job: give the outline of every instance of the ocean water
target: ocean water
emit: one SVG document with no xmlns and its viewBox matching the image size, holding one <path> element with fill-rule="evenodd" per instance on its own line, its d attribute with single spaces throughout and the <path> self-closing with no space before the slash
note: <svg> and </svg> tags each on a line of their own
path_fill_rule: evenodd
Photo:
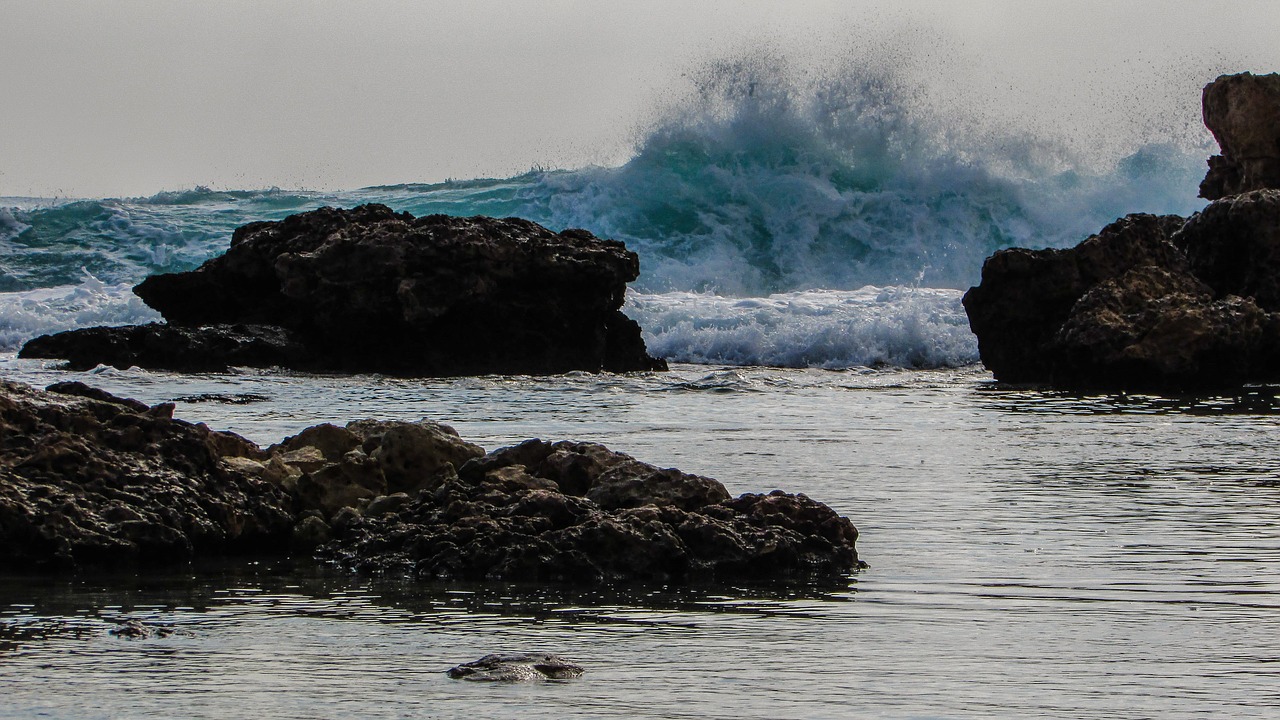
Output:
<svg viewBox="0 0 1280 720">
<path fill-rule="evenodd" d="M 368 417 L 441 419 L 490 450 L 530 437 L 592 439 L 655 463 L 718 477 L 734 493 L 785 488 L 828 502 L 860 527 L 859 552 L 871 567 L 833 587 L 575 587 L 400 582 L 364 579 L 276 562 L 115 575 L 0 579 L 0 717 L 227 717 L 251 711 L 261 718 L 387 717 L 690 718 L 994 717 L 1123 718 L 1274 717 L 1280 694 L 1275 678 L 1280 620 L 1280 437 L 1277 399 L 1266 390 L 1215 398 L 1083 396 L 996 387 L 982 369 L 781 369 L 676 364 L 671 372 L 625 376 L 495 377 L 426 380 L 309 376 L 265 371 L 203 376 L 112 370 L 77 374 L 5 355 L 0 373 L 39 385 L 70 376 L 149 402 L 178 399 L 177 414 L 268 443 L 316 422 Z M 470 684 L 446 678 L 447 667 L 498 651 L 549 651 L 574 659 L 588 671 L 572 682 L 512 686 Z M 108 633 L 128 619 L 172 630 L 169 636 L 129 641 Z"/>
<path fill-rule="evenodd" d="M 1126 212 L 1192 213 L 1206 148 L 1156 137 L 1113 158 L 1083 160 L 1028 133 L 978 132 L 908 101 L 912 93 L 873 69 L 803 85 L 760 66 L 725 65 L 698 79 L 699 101 L 657 123 L 622 167 L 532 171 L 517 177 L 320 192 L 199 188 L 141 198 L 0 198 L 0 376 L 41 386 L 72 378 L 147 402 L 176 401 L 178 415 L 269 444 L 312 424 L 366 418 L 439 419 L 490 450 L 532 437 L 596 441 L 654 463 L 717 477 L 734 493 L 782 488 L 824 501 L 855 521 L 867 570 L 829 587 L 569 587 L 375 581 L 275 560 L 115 574 L 0 579 L 0 717 L 390 717 L 917 718 L 954 717 L 1169 718 L 1276 716 L 1280 627 L 1280 413 L 1272 390 L 1257 387 L 1230 397 L 1081 396 L 995 385 L 981 367 L 959 298 L 991 252 L 1004 246 L 1070 246 Z M 625 301 L 653 352 L 673 362 L 671 373 L 427 379 L 310 375 L 260 370 L 202 376 L 103 368 L 82 374 L 14 357 L 21 344 L 37 334 L 76 327 L 158 320 L 128 289 L 149 273 L 190 269 L 224 250 L 235 226 L 327 205 L 347 207 L 375 201 L 414 213 L 521 215 L 558 229 L 579 226 L 622 241 L 641 255 L 642 274 Z M 587 667 L 578 681 L 489 686 L 451 681 L 442 671 L 491 651 L 557 652 Z M 109 632 L 128 619 L 165 629 L 164 636 L 128 641 Z"/>
</svg>

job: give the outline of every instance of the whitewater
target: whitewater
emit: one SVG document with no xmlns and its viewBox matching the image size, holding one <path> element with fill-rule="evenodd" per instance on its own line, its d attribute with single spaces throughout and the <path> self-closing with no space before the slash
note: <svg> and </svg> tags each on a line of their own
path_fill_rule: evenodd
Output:
<svg viewBox="0 0 1280 720">
<path fill-rule="evenodd" d="M 929 107 L 896 75 L 864 69 L 800 82 L 784 68 L 759 62 L 712 64 L 698 77 L 691 96 L 667 109 L 638 143 L 634 157 L 622 166 L 532 171 L 515 177 L 382 186 L 339 192 L 191 189 L 134 199 L 0 199 L 0 349 L 12 351 L 34 335 L 88 325 L 138 323 L 159 319 L 127 290 L 150 273 L 188 270 L 225 250 L 235 227 L 323 206 L 349 207 L 374 201 L 408 213 L 526 217 L 556 230 L 578 227 L 623 242 L 641 257 L 641 277 L 632 286 L 625 311 L 639 322 L 656 354 L 681 362 L 833 368 L 862 366 L 953 367 L 976 362 L 976 347 L 958 298 L 977 279 L 983 259 L 999 248 L 1071 246 L 1129 211 L 1188 214 L 1203 206 L 1194 196 L 1206 153 L 1204 138 L 1157 137 L 1114 158 L 1089 159 L 1024 129 L 986 127 L 953 108 Z"/>
</svg>

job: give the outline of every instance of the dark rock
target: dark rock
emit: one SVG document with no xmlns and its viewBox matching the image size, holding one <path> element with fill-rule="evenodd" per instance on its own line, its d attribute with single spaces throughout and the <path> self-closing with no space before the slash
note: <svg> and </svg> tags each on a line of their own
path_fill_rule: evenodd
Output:
<svg viewBox="0 0 1280 720">
<path fill-rule="evenodd" d="M 362 572 L 410 573 L 423 578 L 488 579 L 579 582 L 626 581 L 681 582 L 707 580 L 835 579 L 861 566 L 855 550 L 856 528 L 828 507 L 797 494 L 746 495 L 733 500 L 717 480 L 652 466 L 595 444 L 532 440 L 466 462 L 457 473 L 443 473 L 433 487 L 400 507 L 351 519 L 320 552 L 321 556 Z"/>
<path fill-rule="evenodd" d="M 478 660 L 451 668 L 447 672 L 450 678 L 474 681 L 487 681 L 510 682 L 556 680 L 577 678 L 583 674 L 583 668 L 567 660 L 554 655 L 546 654 L 505 655 L 490 654 Z"/>
<path fill-rule="evenodd" d="M 37 337 L 26 343 L 18 357 L 30 358 L 66 359 L 71 370 L 85 370 L 104 364 L 123 369 L 135 367 L 193 372 L 222 372 L 233 366 L 307 368 L 310 362 L 308 353 L 291 332 L 272 326 L 235 324 L 188 327 L 154 323 L 138 326 L 85 328 Z"/>
<path fill-rule="evenodd" d="M 78 330 L 34 339 L 22 350 L 24 357 L 68 358 L 75 368 L 101 363 L 196 371 L 239 365 L 435 376 L 497 373 L 546 374 L 577 370 L 622 372 L 665 368 L 665 363 L 646 354 L 638 326 L 619 312 L 628 282 L 638 277 L 639 259 L 619 242 L 599 239 L 580 229 L 556 233 L 526 220 L 434 215 L 417 218 L 377 204 L 346 210 L 324 208 L 273 222 L 252 223 L 236 230 L 227 253 L 190 272 L 150 276 L 134 289 L 142 299 L 163 314 L 170 325 Z"/>
<path fill-rule="evenodd" d="M 286 492 L 224 462 L 216 450 L 220 442 L 233 443 L 203 427 L 186 423 L 109 395 L 77 388 L 75 394 L 38 391 L 17 383 L 0 381 L 0 569 L 15 570 L 191 559 L 195 556 L 243 552 L 275 552 L 287 544 L 293 521 Z"/>
<path fill-rule="evenodd" d="M 1215 300 L 1209 287 L 1188 274 L 1176 274 L 1154 266 L 1143 266 L 1100 284 L 1082 298 L 1059 333 L 1053 376 L 1055 385 L 1139 389 L 1192 390 L 1211 385 L 1223 386 L 1276 378 L 1279 357 L 1275 355 L 1280 317 L 1262 311 L 1254 301 L 1231 295 Z"/>
<path fill-rule="evenodd" d="M 687 582 L 705 580 L 837 580 L 861 566 L 855 550 L 856 528 L 826 505 L 780 491 L 731 499 L 719 481 L 643 463 L 597 444 L 533 440 L 486 455 L 447 426 L 429 422 L 364 421 L 312 427 L 265 451 L 243 438 L 171 418 L 172 404 L 151 407 L 78 384 L 59 385 L 60 393 L 41 392 L 19 384 L 0 382 L 0 570 L 175 560 L 236 552 L 311 552 L 353 570 L 465 579 Z"/>
<path fill-rule="evenodd" d="M 1188 267 L 1185 257 L 1168 239 L 1183 223 L 1182 217 L 1134 214 L 1118 220 L 1072 249 L 1025 250 L 1020 247 L 996 252 L 983 265 L 981 283 L 967 292 L 963 300 L 973 332 L 977 335 L 981 360 L 997 379 L 1006 382 L 1045 382 L 1052 376 L 1059 332 L 1077 302 L 1093 287 L 1139 266 L 1152 265 L 1180 273 Z"/>
<path fill-rule="evenodd" d="M 173 628 L 166 626 L 155 626 L 146 624 L 139 620 L 131 619 L 108 631 L 109 635 L 130 640 L 160 638 L 167 638 L 173 634 Z"/>
<path fill-rule="evenodd" d="M 1231 388 L 1248 383 L 1280 381 L 1280 189 L 1280 154 L 1280 75 L 1257 76 L 1246 74 L 1220 77 L 1203 90 L 1204 118 L 1224 152 L 1210 160 L 1211 170 L 1201 187 L 1202 197 L 1219 198 L 1184 223 L 1173 217 L 1129 215 L 1073 249 L 1032 251 L 1015 248 L 998 252 L 984 263 L 981 284 L 965 294 L 964 302 L 985 365 L 1002 381 L 1050 384 L 1065 388 L 1173 391 Z"/>
<path fill-rule="evenodd" d="M 1215 201 L 1191 218 L 1172 238 L 1173 243 L 1186 253 L 1191 272 L 1210 287 L 1217 298 L 1233 295 L 1253 298 L 1261 308 L 1269 312 L 1280 311 L 1280 190 L 1259 190 Z"/>
<path fill-rule="evenodd" d="M 1205 87 L 1202 94 L 1203 120 L 1218 142 L 1223 154 L 1209 158 L 1209 170 L 1200 187 L 1200 197 L 1212 200 L 1259 189 L 1280 188 L 1280 74 L 1258 75 L 1245 73 L 1234 75 L 1223 75 Z"/>
</svg>

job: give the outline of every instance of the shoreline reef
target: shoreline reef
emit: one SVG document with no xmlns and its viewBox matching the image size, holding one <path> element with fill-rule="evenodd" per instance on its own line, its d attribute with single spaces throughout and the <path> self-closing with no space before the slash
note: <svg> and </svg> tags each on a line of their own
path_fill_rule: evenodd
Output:
<svg viewBox="0 0 1280 720">
<path fill-rule="evenodd" d="M 1280 382 L 1280 74 L 1221 76 L 1203 89 L 1203 119 L 1223 151 L 1212 158 L 1199 194 L 1212 203 L 1190 218 L 1133 214 L 1116 221 L 1073 248 L 1034 250 L 1015 248 L 995 252 L 983 265 L 981 283 L 965 293 L 964 302 L 982 361 L 998 381 L 1079 390 L 1180 392 L 1236 388 L 1246 384 Z"/>
<path fill-rule="evenodd" d="M 0 568 L 10 572 L 62 572 L 91 568 L 138 568 L 210 558 L 246 555 L 313 558 L 356 573 L 447 580 L 493 580 L 578 583 L 837 582 L 864 566 L 856 551 L 857 528 L 831 508 L 802 495 L 777 491 L 732 497 L 718 480 L 654 466 L 594 443 L 529 441 L 488 453 L 435 422 L 355 421 L 344 427 L 320 424 L 265 449 L 237 435 L 172 418 L 173 404 L 147 405 L 75 382 L 57 383 L 44 391 L 0 379 Z"/>
</svg>

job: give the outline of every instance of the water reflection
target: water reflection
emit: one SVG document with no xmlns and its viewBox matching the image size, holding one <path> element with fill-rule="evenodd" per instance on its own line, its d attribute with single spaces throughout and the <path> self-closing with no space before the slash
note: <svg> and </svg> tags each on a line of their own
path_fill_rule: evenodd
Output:
<svg viewBox="0 0 1280 720">
<path fill-rule="evenodd" d="M 1032 389 L 990 381 L 974 383 L 976 396 L 983 407 L 993 411 L 1017 413 L 1036 413 L 1056 415 L 1098 415 L 1119 414 L 1213 416 L 1234 415 L 1280 415 L 1280 386 L 1251 386 L 1231 394 L 1152 395 L 1119 393 L 1092 394 L 1046 389 Z"/>
<path fill-rule="evenodd" d="M 719 584 L 685 587 L 622 585 L 582 587 L 562 585 L 492 582 L 469 583 L 421 581 L 395 578 L 362 579 L 308 562 L 270 560 L 245 563 L 226 561 L 170 571 L 118 574 L 83 574 L 65 578 L 0 576 L 0 652 L 11 652 L 25 645 L 49 639 L 100 637 L 127 622 L 137 621 L 148 627 L 172 629 L 245 615 L 280 615 L 343 621 L 390 623 L 505 623 L 631 626 L 648 631 L 676 631 L 690 627 L 689 616 L 709 613 L 764 617 L 808 618 L 822 615 L 823 604 L 851 602 L 855 594 L 853 579 L 826 585 L 741 587 Z"/>
</svg>

